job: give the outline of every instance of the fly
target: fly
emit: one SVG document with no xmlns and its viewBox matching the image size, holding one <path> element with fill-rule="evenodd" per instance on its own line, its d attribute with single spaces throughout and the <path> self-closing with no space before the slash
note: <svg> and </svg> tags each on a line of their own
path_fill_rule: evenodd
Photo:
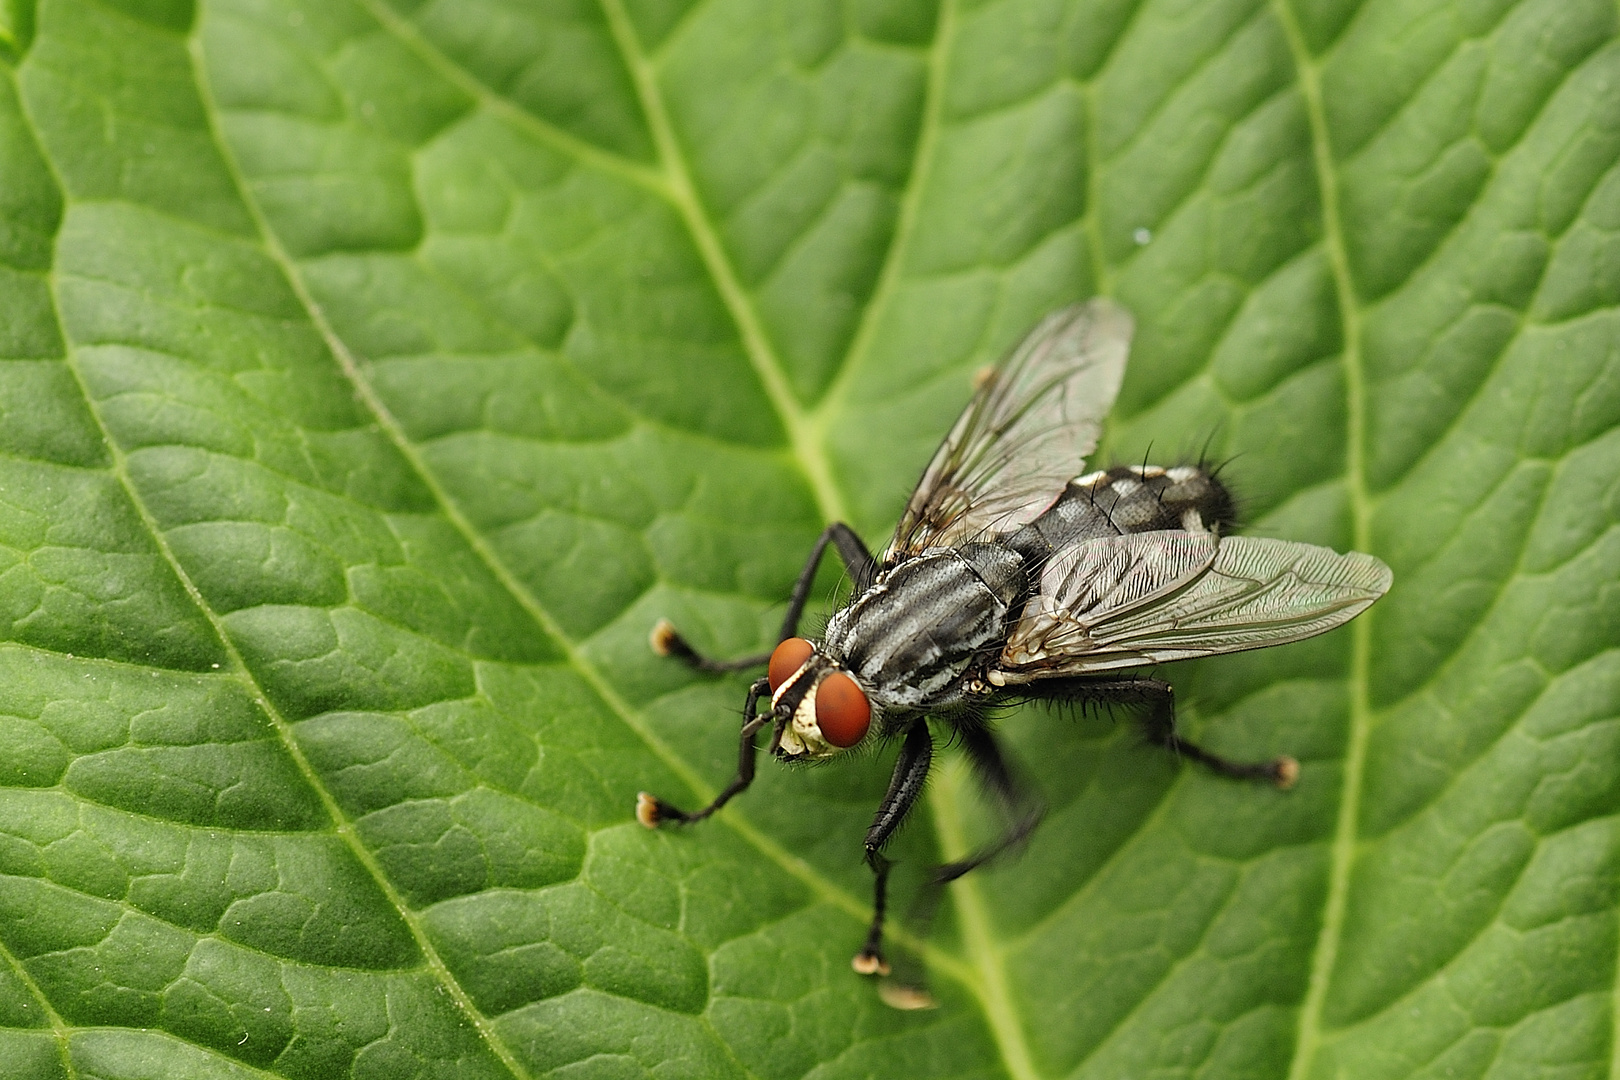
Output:
<svg viewBox="0 0 1620 1080">
<path fill-rule="evenodd" d="M 637 818 L 645 826 L 705 819 L 749 786 L 755 775 L 758 732 L 770 727 L 768 751 L 785 763 L 829 759 L 872 739 L 900 742 L 891 783 L 864 838 L 865 860 L 874 875 L 873 918 L 852 967 L 862 974 L 889 974 L 882 941 L 891 862 L 883 851 L 922 793 L 935 751 L 929 719 L 950 730 L 1006 819 L 1000 838 L 966 858 L 934 868 L 929 893 L 1025 841 L 1042 818 L 1043 804 L 1016 780 L 992 728 L 996 708 L 1033 699 L 1139 707 L 1150 741 L 1226 776 L 1290 787 L 1299 775 L 1295 758 L 1239 763 L 1211 753 L 1176 734 L 1172 685 L 1131 668 L 1299 641 L 1346 623 L 1388 591 L 1389 567 L 1370 555 L 1281 540 L 1228 535 L 1234 524 L 1233 499 L 1212 471 L 1198 465 L 1121 467 L 1081 474 L 1123 378 L 1134 322 L 1120 305 L 1099 297 L 1050 314 L 985 378 L 925 469 L 888 546 L 876 558 L 849 526 L 835 522 L 821 534 L 793 588 L 777 646 L 771 654 L 719 661 L 700 655 L 664 620 L 652 631 L 653 648 L 708 673 L 767 666 L 746 696 L 736 777 L 705 808 L 689 813 L 644 792 L 638 797 Z M 854 580 L 849 600 L 831 617 L 820 641 L 798 637 L 798 625 L 821 558 L 831 544 Z M 922 992 L 893 987 L 890 1004 L 926 1005 Z"/>
</svg>

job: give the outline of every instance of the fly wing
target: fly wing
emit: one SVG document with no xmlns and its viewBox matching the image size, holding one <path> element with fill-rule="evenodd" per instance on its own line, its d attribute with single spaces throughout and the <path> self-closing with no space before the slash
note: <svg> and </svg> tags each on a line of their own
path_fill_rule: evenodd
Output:
<svg viewBox="0 0 1620 1080">
<path fill-rule="evenodd" d="M 1084 456 L 1093 449 L 1122 380 L 1134 324 L 1129 312 L 1113 301 L 1099 297 L 1058 311 L 1046 317 L 984 381 L 931 460 L 910 499 L 883 561 L 888 564 L 931 547 L 952 546 L 977 535 L 1007 532 L 1033 520 L 1061 494 L 1067 481 L 1084 471 Z"/>
<path fill-rule="evenodd" d="M 1006 685 L 1048 677 L 1083 674 L 1246 650 L 1301 640 L 1339 626 L 1364 610 L 1388 590 L 1393 576 L 1382 561 L 1357 551 L 1342 555 L 1324 547 L 1266 538 L 1216 536 L 1206 533 L 1163 531 L 1085 541 L 1054 557 L 1043 570 L 1039 594 L 1032 597 L 1010 638 L 992 680 Z"/>
</svg>

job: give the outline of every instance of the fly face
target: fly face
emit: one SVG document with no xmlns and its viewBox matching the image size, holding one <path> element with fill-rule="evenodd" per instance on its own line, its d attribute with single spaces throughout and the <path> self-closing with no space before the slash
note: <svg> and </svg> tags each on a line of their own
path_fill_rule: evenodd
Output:
<svg viewBox="0 0 1620 1080">
<path fill-rule="evenodd" d="M 889 862 L 882 852 L 923 790 L 934 753 L 929 721 L 948 728 L 1003 813 L 1006 828 L 997 842 L 930 875 L 933 890 L 1023 842 L 1041 818 L 1041 802 L 1022 786 L 997 744 L 985 707 L 1039 698 L 1139 707 L 1150 741 L 1230 777 L 1292 785 L 1299 764 L 1287 756 L 1251 763 L 1229 761 L 1182 739 L 1175 731 L 1173 689 L 1160 679 L 1121 673 L 1132 668 L 1301 640 L 1343 624 L 1373 603 L 1392 584 L 1388 568 L 1371 556 L 1279 540 L 1230 535 L 1232 499 L 1213 473 L 1199 466 L 1117 468 L 1087 473 L 1084 465 L 1122 380 L 1132 328 L 1131 316 L 1113 302 L 1097 298 L 1050 315 L 983 381 L 925 470 L 879 563 L 853 531 L 839 522 L 823 531 L 794 587 L 778 644 L 770 655 L 725 662 L 701 657 L 665 622 L 653 630 L 653 648 L 704 671 L 723 672 L 769 663 L 748 691 L 736 778 L 701 810 L 690 814 L 643 792 L 636 815 L 647 826 L 706 818 L 751 784 L 760 730 L 770 724 L 772 754 L 786 761 L 827 759 L 867 739 L 876 716 L 880 735 L 900 743 L 891 784 L 864 839 L 865 860 L 875 875 L 873 918 L 854 970 L 864 974 L 888 974 L 881 947 Z M 821 555 L 832 544 L 856 583 L 850 601 L 834 614 L 819 645 L 796 635 Z M 888 993 L 884 999 L 904 1008 L 928 1002 L 925 993 Z"/>
<path fill-rule="evenodd" d="M 772 693 L 771 712 L 779 731 L 771 748 L 778 758 L 787 761 L 828 759 L 862 742 L 870 728 L 872 711 L 868 695 L 847 669 L 838 666 L 806 639 L 792 637 L 783 641 L 770 656 L 767 679 Z"/>
</svg>

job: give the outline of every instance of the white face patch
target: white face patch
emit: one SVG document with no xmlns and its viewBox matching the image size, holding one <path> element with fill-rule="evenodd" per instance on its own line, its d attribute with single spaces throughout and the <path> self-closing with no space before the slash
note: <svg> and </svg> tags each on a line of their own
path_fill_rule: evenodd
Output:
<svg viewBox="0 0 1620 1080">
<path fill-rule="evenodd" d="M 1197 508 L 1188 508 L 1182 515 L 1181 524 L 1183 529 L 1188 532 L 1200 533 L 1209 532 Z"/>
<path fill-rule="evenodd" d="M 822 735 L 815 715 L 815 700 L 818 683 L 810 688 L 801 701 L 788 726 L 784 729 L 780 744 L 781 749 L 786 755 L 795 756 L 806 755 L 813 758 L 829 758 L 839 753 L 840 749 L 827 742 Z M 788 687 L 792 686 L 798 677 L 797 672 L 794 677 L 784 682 L 773 697 L 773 706 Z"/>
<path fill-rule="evenodd" d="M 1199 474 L 1200 470 L 1191 466 L 1178 466 L 1167 471 L 1167 477 L 1177 483 L 1183 483 L 1192 479 Z"/>
</svg>

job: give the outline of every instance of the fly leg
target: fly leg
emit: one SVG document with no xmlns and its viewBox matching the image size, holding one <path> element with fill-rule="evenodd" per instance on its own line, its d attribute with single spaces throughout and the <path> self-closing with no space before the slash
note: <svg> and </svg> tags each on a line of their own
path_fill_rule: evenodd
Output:
<svg viewBox="0 0 1620 1080">
<path fill-rule="evenodd" d="M 932 740 L 925 720 L 917 720 L 907 734 L 896 761 L 890 784 L 865 837 L 865 861 L 875 875 L 873 917 L 865 943 L 852 961 L 853 970 L 862 974 L 888 974 L 890 968 L 882 952 L 883 929 L 886 911 L 888 879 L 893 863 L 881 852 L 914 806 L 923 789 L 932 759 Z"/>
<path fill-rule="evenodd" d="M 1292 757 L 1284 755 L 1265 762 L 1238 762 L 1217 755 L 1181 737 L 1175 730 L 1173 686 L 1162 680 L 1142 677 L 1122 680 L 1085 681 L 1055 680 L 1049 683 L 1030 686 L 1031 696 L 1064 700 L 1091 700 L 1109 703 L 1145 705 L 1148 710 L 1143 726 L 1149 741 L 1179 756 L 1197 761 L 1216 772 L 1237 779 L 1267 781 L 1282 789 L 1291 788 L 1298 778 L 1299 762 Z"/>
<path fill-rule="evenodd" d="M 962 746 L 980 782 L 994 797 L 1005 816 L 1007 826 L 998 838 L 967 857 L 934 868 L 908 919 L 918 937 L 925 941 L 946 885 L 1025 842 L 1044 817 L 1044 803 L 1019 785 L 992 733 L 983 728 L 961 729 Z M 887 988 L 883 995 L 885 1001 L 896 1008 L 909 1009 L 932 1007 L 933 999 L 919 981 L 913 985 Z"/>
<path fill-rule="evenodd" d="M 778 641 L 794 637 L 822 557 L 828 544 L 832 542 L 852 578 L 857 593 L 865 590 L 875 576 L 876 563 L 863 542 L 855 532 L 842 522 L 835 522 L 827 527 L 817 539 L 792 591 Z M 769 653 L 729 660 L 720 660 L 706 657 L 696 651 L 667 620 L 660 620 L 651 631 L 650 640 L 653 651 L 662 656 L 672 656 L 701 671 L 715 673 L 737 671 L 766 664 L 770 657 Z"/>
<path fill-rule="evenodd" d="M 757 748 L 753 740 L 772 714 L 757 715 L 758 700 L 769 693 L 769 681 L 763 677 L 752 684 L 745 705 L 740 741 L 738 773 L 733 780 L 706 808 L 689 814 L 644 791 L 638 795 L 636 814 L 638 821 L 651 829 L 663 821 L 694 822 L 710 816 L 752 783 L 756 769 Z M 779 640 L 795 636 L 817 570 L 827 545 L 832 542 L 855 581 L 856 589 L 865 590 L 875 574 L 876 564 L 861 539 L 846 525 L 837 521 L 826 528 L 818 538 L 794 586 Z M 698 670 L 717 673 L 740 670 L 765 664 L 771 656 L 767 654 L 726 661 L 704 657 L 691 647 L 666 620 L 660 620 L 651 633 L 652 648 L 661 655 L 675 656 Z M 778 717 L 771 747 L 777 746 L 790 716 Z"/>
<path fill-rule="evenodd" d="M 761 697 L 768 694 L 769 684 L 767 678 L 760 678 L 751 685 L 745 704 L 743 725 L 740 734 L 738 771 L 733 780 L 703 809 L 690 813 L 682 811 L 671 804 L 646 792 L 638 793 L 636 819 L 647 828 L 655 828 L 662 822 L 692 823 L 709 817 L 752 783 L 756 772 L 757 750 L 755 739 L 758 732 L 772 717 L 770 710 L 760 714 L 757 710 Z M 775 738 L 780 739 L 780 730 L 787 721 L 785 717 L 778 721 Z"/>
<path fill-rule="evenodd" d="M 996 798 L 1010 823 L 997 840 L 964 859 L 941 865 L 934 871 L 933 880 L 939 887 L 951 882 L 1022 843 L 1036 828 L 1044 816 L 1045 808 L 1039 799 L 1024 791 L 1016 781 L 998 744 L 989 730 L 978 728 L 962 731 L 962 745 L 981 782 Z"/>
</svg>

